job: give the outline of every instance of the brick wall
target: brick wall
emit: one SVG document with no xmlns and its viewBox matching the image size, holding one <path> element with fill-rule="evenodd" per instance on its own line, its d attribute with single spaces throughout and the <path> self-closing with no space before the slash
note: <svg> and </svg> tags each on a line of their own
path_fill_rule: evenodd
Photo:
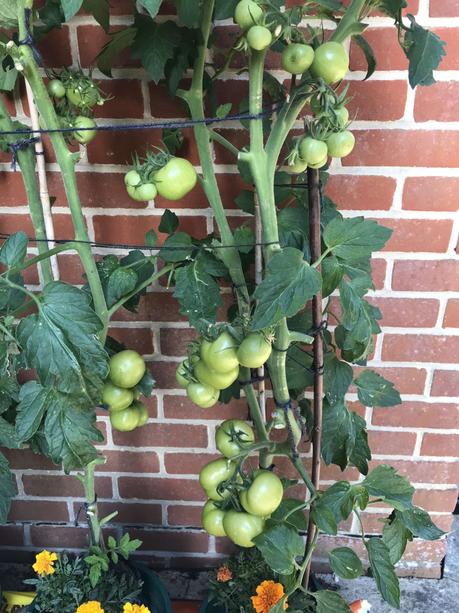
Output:
<svg viewBox="0 0 459 613">
<path fill-rule="evenodd" d="M 378 70 L 369 83 L 362 83 L 364 65 L 359 51 L 352 48 L 351 111 L 359 114 L 353 127 L 358 142 L 354 153 L 341 164 L 334 160 L 328 193 L 348 216 L 365 214 L 393 228 L 395 233 L 384 251 L 375 255 L 374 268 L 377 288 L 372 299 L 383 310 L 383 329 L 370 365 L 397 384 L 405 403 L 390 409 L 364 409 L 351 397 L 360 412 L 367 417 L 374 462 L 390 462 L 416 484 L 415 502 L 429 510 L 443 530 L 449 530 L 459 474 L 456 458 L 459 439 L 457 400 L 459 379 L 455 364 L 459 355 L 459 264 L 455 256 L 459 222 L 454 216 L 459 198 L 459 141 L 457 99 L 459 92 L 459 17 L 457 0 L 409 0 L 410 10 L 449 43 L 435 86 L 411 92 L 406 83 L 406 65 L 389 20 L 374 17 L 369 37 L 378 55 Z M 204 412 L 190 404 L 174 383 L 174 371 L 192 335 L 167 289 L 153 286 L 136 316 L 122 312 L 112 324 L 111 334 L 144 354 L 159 384 L 149 405 L 150 421 L 144 428 L 129 434 L 112 433 L 106 415 L 99 418 L 107 437 L 101 450 L 109 460 L 99 472 L 97 487 L 102 513 L 119 510 L 118 522 L 109 529 L 119 533 L 122 524 L 144 541 L 144 554 L 156 564 L 177 567 L 211 564 L 228 550 L 227 542 L 207 537 L 198 527 L 203 496 L 196 478 L 201 465 L 215 456 L 213 429 L 221 418 L 247 415 L 243 401 Z M 64 476 L 45 459 L 26 451 L 7 452 L 17 480 L 18 495 L 12 506 L 10 525 L 0 528 L 0 558 L 26 558 L 31 550 L 44 547 L 83 548 L 86 537 L 85 525 L 74 527 L 83 494 L 75 478 Z M 163 210 L 172 204 L 159 199 L 147 206 L 128 199 L 122 177 L 132 153 L 158 143 L 159 133 L 134 132 L 122 134 L 102 133 L 82 153 L 77 175 L 91 239 L 127 243 L 140 242 L 149 228 L 156 228 Z M 123 64 L 114 70 L 115 79 L 103 81 L 103 89 L 116 98 L 98 110 L 99 122 L 183 117 L 183 108 L 160 88 L 150 86 L 139 66 Z M 50 35 L 43 49 L 47 66 L 76 65 L 89 66 L 106 38 L 98 26 L 82 14 L 69 25 Z M 19 174 L 10 173 L 6 156 L 0 159 L 0 232 L 32 231 Z M 446 543 L 411 543 L 400 573 L 438 577 Z M 201 236 L 214 229 L 212 215 L 199 187 L 177 205 L 183 228 Z M 69 214 L 56 164 L 50 155 L 48 168 L 56 231 L 61 238 L 70 236 Z M 224 151 L 216 150 L 214 159 L 230 216 L 242 218 L 233 201 L 241 185 Z M 59 256 L 62 279 L 80 284 L 82 273 L 74 256 Z M 245 76 L 232 75 L 219 86 L 226 101 L 246 87 Z M 356 525 L 346 524 L 337 539 L 322 539 L 318 558 L 338 542 L 354 541 Z M 385 509 L 374 509 L 363 517 L 368 532 L 379 532 Z M 323 473 L 323 487 L 343 476 L 336 467 L 327 467 Z M 184 154 L 197 164 L 196 148 L 188 131 Z M 113 24 L 128 23 L 122 12 L 131 4 L 121 1 Z M 20 117 L 28 108 L 19 95 L 11 105 Z M 358 479 L 357 470 L 350 469 L 343 478 Z M 36 287 L 38 277 L 31 271 L 27 282 Z M 220 30 L 231 36 L 231 23 Z M 227 127 L 234 136 L 234 124 Z"/>
</svg>

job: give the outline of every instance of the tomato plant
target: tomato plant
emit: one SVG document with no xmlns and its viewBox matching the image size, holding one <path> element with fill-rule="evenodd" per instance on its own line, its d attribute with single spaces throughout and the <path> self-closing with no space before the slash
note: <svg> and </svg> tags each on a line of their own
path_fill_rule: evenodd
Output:
<svg viewBox="0 0 459 613">
<path fill-rule="evenodd" d="M 299 43 L 291 43 L 285 47 L 282 53 L 281 60 L 283 69 L 291 74 L 300 75 L 309 69 L 314 59 L 314 51 L 311 46 Z"/>
<path fill-rule="evenodd" d="M 223 456 L 230 458 L 240 453 L 246 447 L 252 444 L 255 439 L 253 429 L 244 421 L 236 419 L 230 419 L 225 421 L 217 427 L 215 438 L 216 447 Z"/>
</svg>

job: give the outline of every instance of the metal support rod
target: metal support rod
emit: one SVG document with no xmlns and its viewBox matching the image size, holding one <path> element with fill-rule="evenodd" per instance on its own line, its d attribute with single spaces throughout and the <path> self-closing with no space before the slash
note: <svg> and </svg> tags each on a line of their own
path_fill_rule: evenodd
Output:
<svg viewBox="0 0 459 613">
<path fill-rule="evenodd" d="M 258 196 L 255 191 L 255 244 L 255 281 L 257 286 L 261 283 L 263 276 L 263 254 L 262 250 L 263 232 Z M 264 378 L 265 374 L 265 369 L 263 365 L 257 370 L 257 374 L 260 379 L 258 385 L 258 392 L 260 409 L 262 413 L 265 423 L 267 418 L 266 411 L 266 397 L 265 382 Z"/>
<path fill-rule="evenodd" d="M 323 364 L 324 356 L 322 335 L 320 331 L 322 322 L 322 296 L 320 290 L 312 299 L 312 318 L 313 326 L 316 331 L 313 347 L 314 359 L 313 363 L 314 367 L 313 405 L 314 425 L 312 441 L 313 454 L 312 467 L 312 479 L 315 489 L 319 489 L 321 461 L 321 445 L 323 410 Z M 320 176 L 318 170 L 308 168 L 309 222 L 311 261 L 317 261 L 321 255 L 321 209 Z M 314 540 L 317 526 L 309 519 L 306 549 L 307 553 Z M 310 572 L 311 562 L 309 561 L 304 577 L 304 585 L 308 587 Z"/>
</svg>

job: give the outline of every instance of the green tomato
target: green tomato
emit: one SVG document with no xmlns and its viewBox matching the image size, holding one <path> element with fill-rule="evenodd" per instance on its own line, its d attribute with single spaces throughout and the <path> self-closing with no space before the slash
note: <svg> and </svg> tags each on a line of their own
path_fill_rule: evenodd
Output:
<svg viewBox="0 0 459 613">
<path fill-rule="evenodd" d="M 50 95 L 54 97 L 59 99 L 64 97 L 66 95 L 66 91 L 64 86 L 62 82 L 58 79 L 52 79 L 48 84 L 48 91 Z"/>
<path fill-rule="evenodd" d="M 338 126 L 341 128 L 345 128 L 347 125 L 349 121 L 349 112 L 347 108 L 343 106 L 339 106 L 334 109 L 334 112 Z"/>
<path fill-rule="evenodd" d="M 131 408 L 136 410 L 138 414 L 138 427 L 142 426 L 146 424 L 149 418 L 148 408 L 147 408 L 145 404 L 137 400 L 132 403 Z"/>
<path fill-rule="evenodd" d="M 223 521 L 223 527 L 228 537 L 238 546 L 246 548 L 250 548 L 255 546 L 253 539 L 263 532 L 265 522 L 263 518 L 247 513 L 231 510 L 226 512 Z"/>
<path fill-rule="evenodd" d="M 197 173 L 193 166 L 188 160 L 176 157 L 172 157 L 165 166 L 155 173 L 154 179 L 157 190 L 160 195 L 166 199 L 174 201 L 179 200 L 189 193 L 195 186 L 197 182 Z"/>
<path fill-rule="evenodd" d="M 118 387 L 130 389 L 135 387 L 140 381 L 144 375 L 146 368 L 143 358 L 136 352 L 132 350 L 125 350 L 118 353 L 111 358 L 109 362 L 109 377 L 112 383 L 118 386 Z"/>
<path fill-rule="evenodd" d="M 215 439 L 216 447 L 223 456 L 230 458 L 240 453 L 245 448 L 251 445 L 255 439 L 254 432 L 250 425 L 243 420 L 233 419 L 223 421 L 216 430 Z"/>
<path fill-rule="evenodd" d="M 226 490 L 222 493 L 217 492 L 218 486 L 223 482 L 228 480 L 234 475 L 236 468 L 236 464 L 224 458 L 219 458 L 208 463 L 201 469 L 199 477 L 200 484 L 209 499 L 217 501 L 227 498 L 230 492 Z"/>
<path fill-rule="evenodd" d="M 208 500 L 203 508 L 201 519 L 202 526 L 207 533 L 213 536 L 220 537 L 226 536 L 226 533 L 223 527 L 223 519 L 225 515 L 225 512 L 215 505 L 214 501 Z"/>
<path fill-rule="evenodd" d="M 246 501 L 248 507 L 255 516 L 266 517 L 272 514 L 278 507 L 282 500 L 284 491 L 282 483 L 278 476 L 269 471 L 260 471 L 257 475 L 248 489 Z"/>
<path fill-rule="evenodd" d="M 88 117 L 82 116 L 77 116 L 73 122 L 73 126 L 78 129 L 84 129 L 80 131 L 75 131 L 73 134 L 74 138 L 81 144 L 87 144 L 92 141 L 95 137 L 97 132 L 94 128 L 96 127 L 96 122 L 92 119 Z"/>
<path fill-rule="evenodd" d="M 286 71 L 292 74 L 298 75 L 302 74 L 309 69 L 314 59 L 314 51 L 312 47 L 308 45 L 299 43 L 292 43 L 285 47 L 281 55 L 282 68 Z"/>
<path fill-rule="evenodd" d="M 85 81 L 80 83 L 76 82 L 68 86 L 66 90 L 66 95 L 69 101 L 75 106 L 82 108 L 91 108 L 96 105 L 100 98 L 98 87 L 94 83 Z"/>
<path fill-rule="evenodd" d="M 218 402 L 219 392 L 215 388 L 208 384 L 191 382 L 187 385 L 186 389 L 188 398 L 195 404 L 201 408 L 209 408 L 213 406 Z"/>
<path fill-rule="evenodd" d="M 176 380 L 180 387 L 185 388 L 189 385 L 190 381 L 188 377 L 190 370 L 189 360 L 185 359 L 178 367 L 176 370 Z"/>
<path fill-rule="evenodd" d="M 156 197 L 158 192 L 154 183 L 142 183 L 137 186 L 127 185 L 127 191 L 130 197 L 134 200 L 144 202 L 152 200 Z"/>
<path fill-rule="evenodd" d="M 140 418 L 138 410 L 135 408 L 130 407 L 122 411 L 110 412 L 110 418 L 111 424 L 114 429 L 123 432 L 128 432 L 134 430 L 139 424 L 139 418 Z"/>
<path fill-rule="evenodd" d="M 344 78 L 348 71 L 349 67 L 349 57 L 343 45 L 337 42 L 330 41 L 323 44 L 316 49 L 314 59 L 310 69 L 315 76 L 322 78 L 327 84 L 336 83 Z"/>
<path fill-rule="evenodd" d="M 299 158 L 298 159 L 294 164 L 289 164 L 288 167 L 288 172 L 295 174 L 300 174 L 306 171 L 307 167 L 307 162 Z"/>
<path fill-rule="evenodd" d="M 254 369 L 263 366 L 270 356 L 272 351 L 272 344 L 267 340 L 263 334 L 259 333 L 250 333 L 242 342 L 237 351 L 237 357 L 240 364 L 245 367 Z"/>
<path fill-rule="evenodd" d="M 301 158 L 306 161 L 309 166 L 317 164 L 327 156 L 327 143 L 308 136 L 302 139 L 299 147 Z"/>
<path fill-rule="evenodd" d="M 107 405 L 110 411 L 114 412 L 121 411 L 129 407 L 132 403 L 134 399 L 134 395 L 132 391 L 127 389 L 121 388 L 114 385 L 110 382 L 106 382 L 102 390 L 102 402 Z"/>
<path fill-rule="evenodd" d="M 131 169 L 131 170 L 127 172 L 124 178 L 124 182 L 127 188 L 129 186 L 136 187 L 140 185 L 142 181 L 141 177 L 139 173 L 139 172 L 134 169 Z"/>
<path fill-rule="evenodd" d="M 345 157 L 351 153 L 355 145 L 355 138 L 351 131 L 346 130 L 341 132 L 332 134 L 327 140 L 328 152 L 331 157 L 341 158 Z"/>
<path fill-rule="evenodd" d="M 246 30 L 258 23 L 263 15 L 263 11 L 259 5 L 252 0 L 241 0 L 236 6 L 234 16 L 234 22 L 240 26 L 244 30 Z"/>
<path fill-rule="evenodd" d="M 201 358 L 209 368 L 220 373 L 227 373 L 234 370 L 239 364 L 237 356 L 237 341 L 226 331 L 219 335 L 217 339 L 213 342 L 203 341 L 201 344 Z"/>
<path fill-rule="evenodd" d="M 321 161 L 316 164 L 310 164 L 309 166 L 313 169 L 319 169 L 326 165 L 328 161 L 328 157 L 326 155 Z"/>
<path fill-rule="evenodd" d="M 249 30 L 246 35 L 247 41 L 251 49 L 258 51 L 262 51 L 266 49 L 271 45 L 272 41 L 272 35 L 269 29 L 263 26 L 259 25 L 253 25 Z"/>
<path fill-rule="evenodd" d="M 220 373 L 210 368 L 201 360 L 194 365 L 194 373 L 199 382 L 210 385 L 211 386 L 218 390 L 226 389 L 230 386 L 237 380 L 239 373 L 239 366 L 228 372 Z"/>
</svg>

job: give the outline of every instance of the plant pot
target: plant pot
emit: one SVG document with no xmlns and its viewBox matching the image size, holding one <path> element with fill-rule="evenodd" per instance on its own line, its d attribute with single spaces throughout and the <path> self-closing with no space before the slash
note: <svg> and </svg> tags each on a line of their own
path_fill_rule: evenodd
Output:
<svg viewBox="0 0 459 613">
<path fill-rule="evenodd" d="M 37 593 L 34 592 L 5 591 L 3 594 L 7 604 L 6 609 L 7 612 L 12 611 L 14 607 L 22 607 L 29 606 L 33 601 Z"/>
</svg>

